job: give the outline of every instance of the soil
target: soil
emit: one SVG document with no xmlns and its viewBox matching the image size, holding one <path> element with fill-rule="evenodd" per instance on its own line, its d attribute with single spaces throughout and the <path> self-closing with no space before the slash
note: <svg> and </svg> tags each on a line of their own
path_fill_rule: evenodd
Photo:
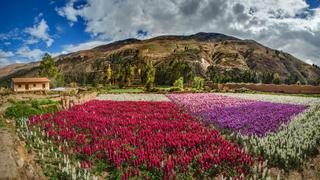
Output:
<svg viewBox="0 0 320 180">
<path fill-rule="evenodd" d="M 34 156 L 32 152 L 27 152 L 25 147 L 25 143 L 19 139 L 15 132 L 15 124 L 14 120 L 6 119 L 2 115 L 5 110 L 10 104 L 10 100 L 24 100 L 32 98 L 49 98 L 45 95 L 25 94 L 11 94 L 13 95 L 1 96 L 0 99 L 0 120 L 4 121 L 5 127 L 0 127 L 0 179 L 35 179 L 39 180 L 46 179 L 42 172 L 43 172 L 40 166 L 36 164 L 33 158 Z"/>
</svg>

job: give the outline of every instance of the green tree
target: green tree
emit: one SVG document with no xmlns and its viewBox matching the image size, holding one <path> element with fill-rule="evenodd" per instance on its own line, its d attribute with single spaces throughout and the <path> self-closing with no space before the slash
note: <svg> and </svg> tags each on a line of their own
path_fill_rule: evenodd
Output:
<svg viewBox="0 0 320 180">
<path fill-rule="evenodd" d="M 152 90 L 155 78 L 155 70 L 151 61 L 150 60 L 147 64 L 145 72 L 145 77 L 146 81 L 145 86 L 146 90 L 148 91 Z"/>
<path fill-rule="evenodd" d="M 47 53 L 46 53 L 42 59 L 41 63 L 40 61 L 39 72 L 39 76 L 41 76 L 51 78 L 56 78 L 56 77 L 59 73 L 59 72 L 52 57 Z"/>
<path fill-rule="evenodd" d="M 297 75 L 291 75 L 291 74 L 285 79 L 285 83 L 288 84 L 296 84 L 297 82 L 298 80 L 299 82 L 299 79 Z"/>
<path fill-rule="evenodd" d="M 110 64 L 108 64 L 106 75 L 106 78 L 109 83 L 111 83 L 112 74 L 112 70 Z"/>
<path fill-rule="evenodd" d="M 131 85 L 133 78 L 134 80 L 135 71 L 135 67 L 130 65 L 128 68 L 129 68 L 128 71 L 129 69 L 127 76 L 127 82 L 129 86 Z"/>
<path fill-rule="evenodd" d="M 191 65 L 188 63 L 182 60 L 176 59 L 172 59 L 174 60 L 170 60 L 164 61 L 158 64 L 156 68 L 156 82 L 157 84 L 166 85 L 171 85 L 175 82 L 174 81 L 181 77 L 183 77 L 186 83 L 192 82 L 194 75 L 194 73 Z"/>
<path fill-rule="evenodd" d="M 208 67 L 207 71 L 207 75 L 212 82 L 215 83 L 224 83 L 226 78 L 225 77 L 223 73 L 221 73 L 220 69 L 217 67 L 213 65 L 212 65 Z"/>
<path fill-rule="evenodd" d="M 50 79 L 51 81 L 51 86 L 55 87 L 59 86 L 63 86 L 64 84 L 64 79 L 62 75 L 60 74 L 58 69 L 56 66 L 54 59 L 47 53 L 46 53 L 42 59 L 41 63 L 40 61 L 39 72 L 39 76 L 44 77 L 46 77 Z"/>
<path fill-rule="evenodd" d="M 125 75 L 125 71 L 122 69 L 125 69 L 120 66 L 122 65 L 119 65 L 116 72 L 115 77 L 117 83 L 119 87 L 119 88 L 123 88 L 125 85 L 125 80 L 126 76 Z"/>
<path fill-rule="evenodd" d="M 175 81 L 174 84 L 174 88 L 176 88 L 180 90 L 183 90 L 184 86 L 184 84 L 183 77 L 181 77 Z"/>
<path fill-rule="evenodd" d="M 274 78 L 274 74 L 270 72 L 266 72 L 262 73 L 262 83 L 268 84 L 272 83 Z"/>
<path fill-rule="evenodd" d="M 200 77 L 195 77 L 193 81 L 193 87 L 198 90 L 202 90 L 204 85 L 204 79 Z"/>
<path fill-rule="evenodd" d="M 281 80 L 279 74 L 277 73 L 275 73 L 273 77 L 273 83 L 276 84 L 280 84 Z"/>
</svg>

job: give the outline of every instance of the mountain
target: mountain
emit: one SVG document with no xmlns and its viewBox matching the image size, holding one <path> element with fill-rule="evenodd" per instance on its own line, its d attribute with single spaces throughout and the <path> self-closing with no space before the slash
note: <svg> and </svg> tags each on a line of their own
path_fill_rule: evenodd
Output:
<svg viewBox="0 0 320 180">
<path fill-rule="evenodd" d="M 216 33 L 199 33 L 189 36 L 161 36 L 146 40 L 130 39 L 119 41 L 89 49 L 55 57 L 56 63 L 59 69 L 67 82 L 75 81 L 80 82 L 102 81 L 98 77 L 105 72 L 107 65 L 111 63 L 114 71 L 120 65 L 133 65 L 136 67 L 144 68 L 146 61 L 152 61 L 156 69 L 157 73 L 156 78 L 163 78 L 162 83 L 168 83 L 165 78 L 169 78 L 165 72 L 172 73 L 172 61 L 183 62 L 182 67 L 188 66 L 191 71 L 196 75 L 205 77 L 208 66 L 213 65 L 225 70 L 233 69 L 237 69 L 241 71 L 253 71 L 257 73 L 278 73 L 283 80 L 291 76 L 297 77 L 300 81 L 308 83 L 314 82 L 320 78 L 320 71 L 317 67 L 310 65 L 287 53 L 266 47 L 252 40 L 244 40 L 234 37 Z M 0 69 L 0 82 L 3 82 L 12 77 L 23 76 L 32 76 L 37 74 L 38 63 L 27 64 L 12 65 Z"/>
</svg>

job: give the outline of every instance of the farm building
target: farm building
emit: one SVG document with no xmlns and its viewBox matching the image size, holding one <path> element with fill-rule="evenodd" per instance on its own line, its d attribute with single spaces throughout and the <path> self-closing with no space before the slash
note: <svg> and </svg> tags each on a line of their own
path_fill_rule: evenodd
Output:
<svg viewBox="0 0 320 180">
<path fill-rule="evenodd" d="M 11 84 L 11 88 L 16 92 L 20 92 L 35 91 L 46 91 L 50 89 L 50 80 L 47 78 L 43 78 L 12 78 Z"/>
</svg>

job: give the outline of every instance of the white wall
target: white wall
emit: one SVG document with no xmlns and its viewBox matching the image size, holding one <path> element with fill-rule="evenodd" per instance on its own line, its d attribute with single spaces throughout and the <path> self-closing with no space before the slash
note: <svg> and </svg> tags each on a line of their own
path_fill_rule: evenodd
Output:
<svg viewBox="0 0 320 180">
<path fill-rule="evenodd" d="M 15 83 L 14 86 L 14 91 L 17 92 L 32 91 L 39 91 L 48 90 L 50 89 L 49 82 L 45 82 L 47 83 L 26 83 L 21 84 L 20 83 L 21 87 L 19 87 L 19 84 Z M 26 85 L 28 84 L 29 88 L 27 91 L 26 86 Z M 45 84 L 45 88 L 43 88 L 43 84 Z"/>
</svg>

